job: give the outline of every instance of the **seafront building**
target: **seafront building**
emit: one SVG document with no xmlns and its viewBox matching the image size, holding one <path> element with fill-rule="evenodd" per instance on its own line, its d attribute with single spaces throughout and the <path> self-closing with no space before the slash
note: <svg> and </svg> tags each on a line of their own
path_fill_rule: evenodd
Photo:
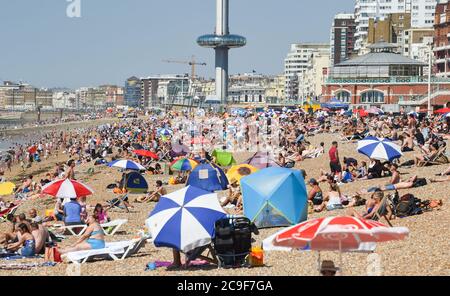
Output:
<svg viewBox="0 0 450 296">
<path fill-rule="evenodd" d="M 414 28 L 432 28 L 434 23 L 434 19 L 435 8 L 438 0 L 356 0 L 355 5 L 355 21 L 356 25 L 355 42 L 355 50 L 357 50 L 359 54 L 367 53 L 367 40 L 369 32 L 369 24 L 371 18 L 377 21 L 384 20 L 391 14 L 410 14 L 411 20 L 409 27 Z"/>
<path fill-rule="evenodd" d="M 322 94 L 322 86 L 324 83 L 327 76 L 330 65 L 330 53 L 324 52 L 313 52 L 310 65 L 304 72 L 299 75 L 299 86 L 300 100 L 302 101 L 302 105 L 306 98 L 317 100 Z"/>
<path fill-rule="evenodd" d="M 299 76 L 304 73 L 307 69 L 311 67 L 312 59 L 314 53 L 317 53 L 325 55 L 330 53 L 330 45 L 325 43 L 302 43 L 300 44 L 292 44 L 289 52 L 284 62 L 285 86 L 285 92 L 286 100 L 291 101 L 296 101 L 300 100 L 299 85 Z"/>
<path fill-rule="evenodd" d="M 355 15 L 353 14 L 348 14 L 340 13 L 342 14 L 337 14 L 334 18 L 331 30 L 330 47 L 330 53 L 331 65 L 334 65 L 344 61 L 356 54 L 355 49 L 355 34 L 356 30 Z"/>
<path fill-rule="evenodd" d="M 397 52 L 397 46 L 383 42 L 369 46 L 370 53 L 349 60 L 336 65 L 332 68 L 323 88 L 323 100 L 327 101 L 335 97 L 342 101 L 350 103 L 354 107 L 368 108 L 373 105 L 390 112 L 397 112 L 402 110 L 427 110 L 428 98 L 428 77 L 424 74 L 427 64 L 406 57 Z M 443 106 L 449 102 L 449 95 L 442 90 L 450 89 L 450 79 L 441 79 L 437 77 L 431 77 L 432 92 L 430 97 L 432 106 L 438 107 Z"/>
</svg>

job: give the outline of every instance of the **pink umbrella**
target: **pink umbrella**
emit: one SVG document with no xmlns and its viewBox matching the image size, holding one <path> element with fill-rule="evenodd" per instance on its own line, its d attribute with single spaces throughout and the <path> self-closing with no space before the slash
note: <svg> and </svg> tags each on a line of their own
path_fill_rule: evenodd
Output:
<svg viewBox="0 0 450 296">
<path fill-rule="evenodd" d="M 42 188 L 42 193 L 53 196 L 59 198 L 77 198 L 87 196 L 93 194 L 93 190 L 80 182 L 73 180 L 66 179 L 64 180 L 57 180 L 52 182 L 48 184 Z"/>
</svg>

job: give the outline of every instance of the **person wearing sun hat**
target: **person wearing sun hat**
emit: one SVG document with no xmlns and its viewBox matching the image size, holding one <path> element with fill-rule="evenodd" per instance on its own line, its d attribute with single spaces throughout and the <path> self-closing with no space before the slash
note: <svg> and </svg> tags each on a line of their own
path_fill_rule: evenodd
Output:
<svg viewBox="0 0 450 296">
<path fill-rule="evenodd" d="M 320 272 L 322 276 L 335 276 L 339 268 L 336 267 L 333 261 L 329 260 L 323 260 L 321 265 Z"/>
</svg>

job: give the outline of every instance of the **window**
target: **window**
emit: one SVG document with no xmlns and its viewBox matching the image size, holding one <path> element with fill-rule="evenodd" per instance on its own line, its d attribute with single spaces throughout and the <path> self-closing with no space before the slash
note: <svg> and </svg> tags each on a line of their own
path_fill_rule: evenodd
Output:
<svg viewBox="0 0 450 296">
<path fill-rule="evenodd" d="M 371 90 L 361 94 L 361 103 L 384 103 L 384 93 L 380 91 L 375 90 Z"/>
<path fill-rule="evenodd" d="M 335 92 L 335 97 L 340 101 L 346 103 L 351 103 L 351 93 L 347 91 L 343 90 L 336 93 Z"/>
</svg>

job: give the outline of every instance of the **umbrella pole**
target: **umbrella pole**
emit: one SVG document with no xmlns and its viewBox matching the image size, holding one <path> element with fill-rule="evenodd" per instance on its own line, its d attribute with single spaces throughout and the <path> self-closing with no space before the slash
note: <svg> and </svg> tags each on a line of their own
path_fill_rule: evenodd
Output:
<svg viewBox="0 0 450 296">
<path fill-rule="evenodd" d="M 342 245 L 341 247 L 342 242 L 343 241 L 339 240 L 339 257 L 340 273 L 342 277 L 343 273 L 343 269 L 342 254 Z"/>
<path fill-rule="evenodd" d="M 317 260 L 318 265 L 318 269 L 319 275 L 321 275 L 320 271 L 321 267 L 321 254 L 319 250 L 318 253 L 318 262 Z"/>
</svg>

